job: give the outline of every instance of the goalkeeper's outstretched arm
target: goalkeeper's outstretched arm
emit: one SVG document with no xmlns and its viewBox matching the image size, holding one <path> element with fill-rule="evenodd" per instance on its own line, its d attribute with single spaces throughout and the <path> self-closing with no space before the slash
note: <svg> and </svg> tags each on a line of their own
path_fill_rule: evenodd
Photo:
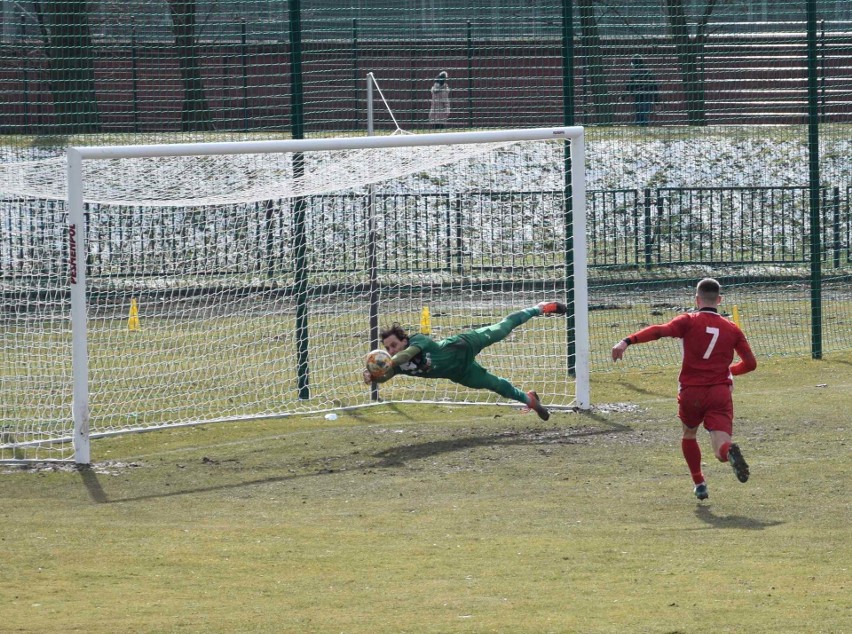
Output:
<svg viewBox="0 0 852 634">
<path fill-rule="evenodd" d="M 396 366 L 387 367 L 384 374 L 372 374 L 369 370 L 365 369 L 363 372 L 363 380 L 365 384 L 378 383 L 383 383 L 389 380 L 398 373 Z"/>
</svg>

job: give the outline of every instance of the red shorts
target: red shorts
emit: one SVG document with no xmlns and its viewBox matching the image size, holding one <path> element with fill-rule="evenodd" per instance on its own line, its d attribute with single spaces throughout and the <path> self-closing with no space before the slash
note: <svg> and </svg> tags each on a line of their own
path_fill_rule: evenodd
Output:
<svg viewBox="0 0 852 634">
<path fill-rule="evenodd" d="M 710 386 L 681 386 L 678 393 L 679 417 L 683 424 L 691 428 L 698 427 L 703 421 L 705 428 L 709 431 L 721 431 L 732 435 L 733 413 L 733 405 L 731 387 L 728 383 Z"/>
</svg>

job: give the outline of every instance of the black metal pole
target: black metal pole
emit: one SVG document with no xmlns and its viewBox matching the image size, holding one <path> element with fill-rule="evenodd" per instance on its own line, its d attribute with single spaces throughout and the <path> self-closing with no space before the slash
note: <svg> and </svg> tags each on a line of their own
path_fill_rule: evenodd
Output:
<svg viewBox="0 0 852 634">
<path fill-rule="evenodd" d="M 651 268 L 652 246 L 653 234 L 652 236 L 651 192 L 650 188 L 644 188 L 644 200 L 643 204 L 644 212 L 644 226 L 643 230 L 644 244 L 644 263 L 646 270 Z"/>
</svg>

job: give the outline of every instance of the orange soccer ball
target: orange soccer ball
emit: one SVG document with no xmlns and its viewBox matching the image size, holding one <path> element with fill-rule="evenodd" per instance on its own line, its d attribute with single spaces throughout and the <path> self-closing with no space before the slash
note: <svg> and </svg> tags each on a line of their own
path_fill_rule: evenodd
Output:
<svg viewBox="0 0 852 634">
<path fill-rule="evenodd" d="M 386 351 L 379 349 L 368 352 L 366 359 L 366 367 L 371 376 L 376 377 L 383 376 L 392 363 L 391 357 Z"/>
</svg>

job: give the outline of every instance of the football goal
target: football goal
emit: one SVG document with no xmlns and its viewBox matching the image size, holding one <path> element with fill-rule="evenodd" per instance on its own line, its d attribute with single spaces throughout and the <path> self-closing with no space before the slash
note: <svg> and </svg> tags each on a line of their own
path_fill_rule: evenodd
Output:
<svg viewBox="0 0 852 634">
<path fill-rule="evenodd" d="M 552 409 L 589 408 L 583 128 L 548 128 L 371 137 L 69 148 L 65 157 L 0 165 L 0 233 L 0 290 L 3 294 L 0 431 L 0 462 L 62 460 L 90 464 L 92 438 L 165 427 L 326 412 L 390 402 L 509 404 L 492 392 L 468 389 L 449 381 L 399 377 L 379 386 L 362 383 L 365 353 L 380 346 L 378 329 L 395 323 L 438 339 L 497 322 L 511 312 L 552 298 L 569 304 L 569 318 L 536 317 L 479 355 L 480 364 L 525 390 L 535 390 Z"/>
</svg>

